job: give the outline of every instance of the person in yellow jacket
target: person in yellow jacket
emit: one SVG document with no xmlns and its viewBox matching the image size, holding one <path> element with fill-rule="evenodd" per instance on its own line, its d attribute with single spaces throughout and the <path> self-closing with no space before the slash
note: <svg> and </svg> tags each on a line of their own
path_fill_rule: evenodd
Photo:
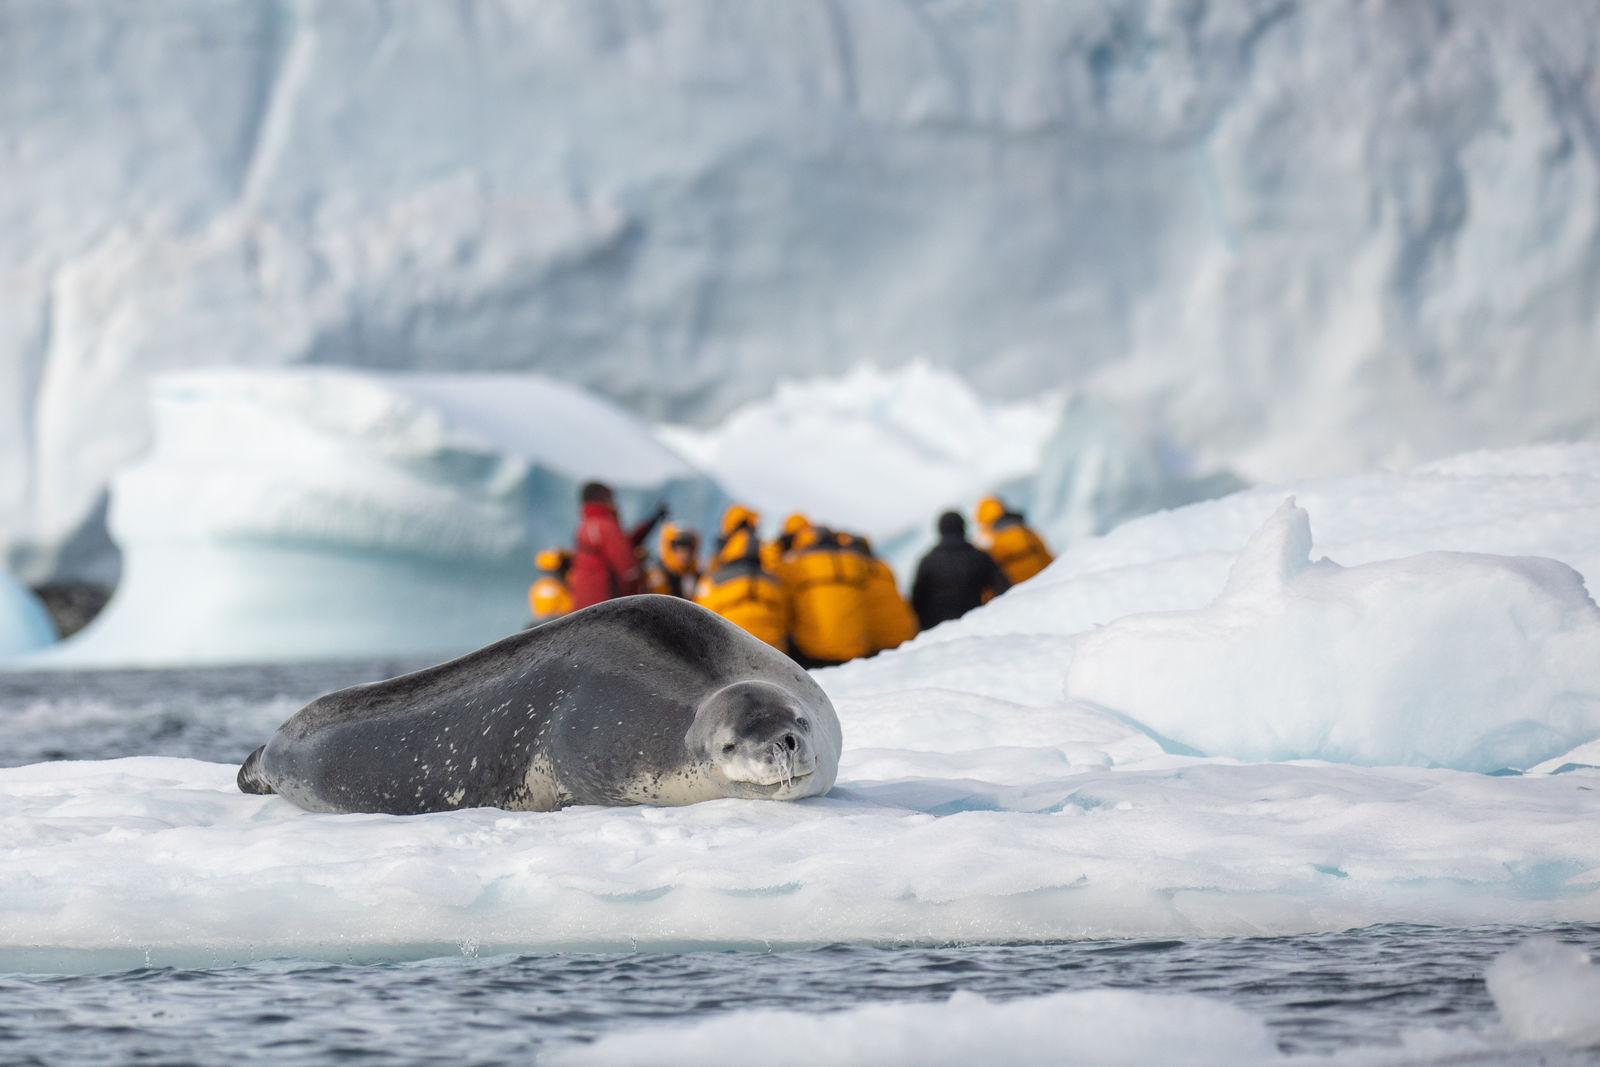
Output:
<svg viewBox="0 0 1600 1067">
<path fill-rule="evenodd" d="M 874 653 L 897 647 L 917 635 L 920 628 L 916 615 L 900 593 L 895 576 L 890 565 L 873 552 L 869 539 L 861 535 L 839 534 L 841 546 L 867 560 L 868 568 L 865 590 L 869 634 Z"/>
<path fill-rule="evenodd" d="M 528 594 L 532 625 L 562 616 L 572 610 L 573 602 L 567 578 L 573 555 L 565 548 L 546 548 L 535 555 L 535 564 L 538 574 L 529 588 Z"/>
<path fill-rule="evenodd" d="M 700 581 L 694 599 L 696 603 L 714 612 L 780 651 L 790 652 L 790 600 L 782 578 L 765 567 L 762 562 L 762 545 L 751 528 L 739 542 L 743 555 L 729 556 L 725 546 L 710 570 Z"/>
<path fill-rule="evenodd" d="M 866 588 L 870 569 L 865 559 L 840 545 L 831 530 L 809 525 L 794 534 L 791 550 L 782 565 L 781 574 L 789 590 L 792 617 L 791 638 L 794 658 L 808 668 L 834 665 L 867 655 L 874 651 L 869 623 Z"/>
<path fill-rule="evenodd" d="M 760 520 L 760 514 L 741 504 L 731 504 L 724 512 L 719 529 L 719 535 L 713 555 L 713 566 L 744 557 L 753 542 L 757 540 L 757 530 Z"/>
<path fill-rule="evenodd" d="M 987 497 L 978 503 L 976 517 L 983 545 L 1014 586 L 1038 574 L 1053 562 L 1054 557 L 1040 536 L 1027 526 L 1022 515 L 1009 509 L 997 497 Z"/>
<path fill-rule="evenodd" d="M 667 522 L 662 528 L 658 542 L 658 559 L 646 572 L 646 592 L 692 599 L 696 592 L 700 576 L 699 553 L 699 535 L 694 530 Z"/>
</svg>

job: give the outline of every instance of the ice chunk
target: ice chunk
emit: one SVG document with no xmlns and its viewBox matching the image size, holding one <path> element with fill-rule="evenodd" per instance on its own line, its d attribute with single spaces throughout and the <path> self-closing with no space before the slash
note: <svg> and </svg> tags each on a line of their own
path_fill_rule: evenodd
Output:
<svg viewBox="0 0 1600 1067">
<path fill-rule="evenodd" d="M 737 1011 L 687 1026 L 651 1026 L 605 1036 L 589 1047 L 566 1049 L 550 1057 L 552 1064 L 599 1065 L 656 1062 L 743 1065 L 755 1059 L 772 1067 L 812 1067 L 816 1064 L 968 1067 L 974 1064 L 1054 1065 L 1068 1063 L 1107 1065 L 1178 1064 L 1200 1066 L 1279 1062 L 1280 1055 L 1264 1023 L 1235 1007 L 1209 998 L 1096 989 L 995 1002 L 970 992 L 958 992 L 944 1002 L 873 1004 L 825 1014 L 766 1009 Z"/>
<path fill-rule="evenodd" d="M 1125 413 L 1120 414 L 1108 405 L 1077 394 L 1066 404 L 1053 431 L 1041 446 L 1039 468 L 1006 489 L 1007 501 L 1024 509 L 1030 521 L 1057 550 L 1107 532 L 1132 517 L 1219 496 L 1244 488 L 1241 480 L 1224 471 L 1193 471 L 1183 448 L 1174 445 L 1166 433 L 1138 425 Z"/>
<path fill-rule="evenodd" d="M 1581 745 L 1562 755 L 1554 757 L 1530 769 L 1530 773 L 1539 774 L 1560 774 L 1576 772 L 1600 776 L 1600 738 Z"/>
<path fill-rule="evenodd" d="M 847 749 L 833 795 L 799 803 L 720 801 L 679 808 L 577 808 L 542 814 L 480 809 L 412 817 L 308 814 L 275 797 L 239 794 L 233 765 L 151 757 L 0 769 L 0 970 L 91 970 L 153 964 L 212 965 L 279 956 L 379 960 L 454 954 L 468 941 L 485 953 L 638 947 L 813 945 L 845 940 L 919 943 L 1267 934 L 1333 930 L 1382 922 L 1461 924 L 1600 920 L 1600 795 L 1572 776 L 1508 779 L 1440 770 L 1237 764 L 1133 753 L 1110 767 L 1028 739 L 1043 736 L 1043 716 L 1034 716 L 1001 748 L 968 748 L 955 719 L 934 753 L 917 725 L 876 737 L 878 749 Z M 928 725 L 941 728 L 946 710 L 931 704 Z"/>
<path fill-rule="evenodd" d="M 601 477 L 616 486 L 625 517 L 637 517 L 664 499 L 689 523 L 712 522 L 723 501 L 718 488 L 625 412 L 576 388 L 531 375 L 423 376 L 311 369 L 292 371 L 219 370 L 167 376 L 155 385 L 156 443 L 144 460 L 117 476 L 109 524 L 125 560 L 123 582 L 101 619 L 50 655 L 52 663 L 219 662 L 438 654 L 464 651 L 514 631 L 526 622 L 532 552 L 546 544 L 570 544 L 580 482 Z"/>
<path fill-rule="evenodd" d="M 1349 763 L 1442 766 L 1481 771 L 1526 768 L 1600 735 L 1600 613 L 1576 570 L 1552 559 L 1437 552 L 1349 567 L 1310 559 L 1309 515 L 1291 501 L 1282 505 L 1239 554 L 1221 595 L 1207 608 L 1129 616 L 1078 638 L 1064 688 L 1069 698 L 1120 713 L 1190 750 L 1250 760 L 1324 759 Z"/>
<path fill-rule="evenodd" d="M 912 529 L 923 534 L 939 511 L 952 507 L 967 509 L 981 493 L 1035 469 L 1060 405 L 1051 397 L 1011 404 L 987 403 L 961 378 L 918 362 L 893 372 L 863 366 L 838 379 L 783 383 L 771 398 L 741 407 L 714 429 L 662 428 L 663 437 L 707 469 L 729 492 L 779 520 L 789 510 L 800 510 L 813 518 L 884 541 Z"/>
<path fill-rule="evenodd" d="M 55 641 L 57 636 L 54 625 L 44 607 L 32 593 L 4 571 L 0 569 L 0 658 L 45 647 Z"/>
<path fill-rule="evenodd" d="M 1600 1045 L 1600 970 L 1583 949 L 1548 938 L 1532 939 L 1497 957 L 1488 967 L 1485 976 L 1489 991 L 1508 1031 L 1526 1041 L 1557 1042 L 1577 1047 Z"/>
</svg>

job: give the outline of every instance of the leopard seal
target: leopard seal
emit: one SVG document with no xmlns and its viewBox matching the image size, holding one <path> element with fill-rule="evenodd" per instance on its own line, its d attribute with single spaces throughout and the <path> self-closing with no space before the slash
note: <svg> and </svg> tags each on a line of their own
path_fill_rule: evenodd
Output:
<svg viewBox="0 0 1600 1067">
<path fill-rule="evenodd" d="M 825 793 L 834 783 L 843 740 L 836 712 L 820 687 L 789 658 L 705 609 L 674 596 L 646 595 L 611 600 L 516 634 L 455 660 L 392 679 L 345 689 L 318 698 L 290 718 L 239 770 L 238 787 L 245 793 L 274 793 L 305 810 L 412 814 L 476 807 L 548 812 L 572 805 L 678 805 L 728 797 L 787 801 Z"/>
</svg>

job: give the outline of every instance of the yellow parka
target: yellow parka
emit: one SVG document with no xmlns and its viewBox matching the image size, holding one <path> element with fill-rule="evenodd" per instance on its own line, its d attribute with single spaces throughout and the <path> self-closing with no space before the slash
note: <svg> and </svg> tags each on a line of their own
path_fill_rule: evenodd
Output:
<svg viewBox="0 0 1600 1067">
<path fill-rule="evenodd" d="M 865 590 L 867 603 L 869 635 L 875 651 L 892 649 L 916 636 L 919 631 L 919 624 L 915 613 L 900 593 L 893 571 L 884 560 L 871 557 Z"/>
<path fill-rule="evenodd" d="M 749 555 L 720 564 L 701 580 L 695 601 L 782 652 L 788 650 L 790 623 L 790 600 L 781 578 L 762 567 L 758 555 Z"/>
<path fill-rule="evenodd" d="M 562 549 L 547 549 L 538 553 L 534 559 L 539 574 L 529 588 L 528 595 L 531 616 L 535 622 L 541 622 L 564 615 L 572 610 L 573 602 L 567 582 L 567 574 L 571 561 L 570 553 Z"/>
<path fill-rule="evenodd" d="M 693 530 L 667 522 L 662 528 L 658 543 L 658 559 L 645 572 L 645 592 L 691 599 L 695 596 L 700 579 L 698 556 L 699 536 Z"/>
<path fill-rule="evenodd" d="M 791 641 L 798 659 L 812 663 L 839 663 L 870 654 L 874 649 L 870 627 L 867 594 L 869 561 L 858 553 L 841 547 L 830 532 L 814 528 L 800 532 L 794 542 L 795 548 L 783 562 L 782 575 L 788 587 L 792 617 Z"/>
<path fill-rule="evenodd" d="M 1026 525 L 1022 517 L 1014 514 L 1005 514 L 987 528 L 987 550 L 1013 586 L 1027 580 L 1042 571 L 1053 562 L 1054 557 L 1042 539 Z"/>
</svg>

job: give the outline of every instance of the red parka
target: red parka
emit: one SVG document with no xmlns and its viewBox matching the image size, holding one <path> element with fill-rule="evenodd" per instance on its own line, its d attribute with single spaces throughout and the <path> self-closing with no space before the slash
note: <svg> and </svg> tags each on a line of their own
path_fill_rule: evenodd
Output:
<svg viewBox="0 0 1600 1067">
<path fill-rule="evenodd" d="M 641 572 L 633 541 L 621 528 L 616 511 L 610 506 L 599 503 L 581 504 L 580 520 L 575 537 L 575 550 L 568 581 L 575 611 L 619 596 L 633 595 L 642 591 Z"/>
</svg>

